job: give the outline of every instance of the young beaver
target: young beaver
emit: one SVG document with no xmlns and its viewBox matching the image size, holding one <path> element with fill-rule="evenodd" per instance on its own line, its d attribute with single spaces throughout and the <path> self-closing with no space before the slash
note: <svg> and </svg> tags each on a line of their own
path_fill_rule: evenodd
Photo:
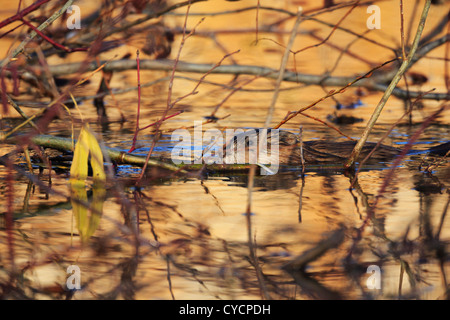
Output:
<svg viewBox="0 0 450 320">
<path fill-rule="evenodd" d="M 304 141 L 301 146 L 299 136 L 290 132 L 279 130 L 279 153 L 278 160 L 280 165 L 300 165 L 303 159 L 305 164 L 322 164 L 329 163 L 342 164 L 349 158 L 354 148 L 356 141 L 333 142 L 324 140 L 308 141 Z M 370 158 L 368 163 L 378 163 L 392 160 L 396 155 L 400 154 L 401 149 L 381 144 L 380 144 Z M 448 142 L 432 148 L 423 152 L 428 152 L 435 155 L 445 155 L 450 149 L 450 142 Z M 246 150 L 254 148 L 248 134 L 243 133 L 235 136 L 233 140 L 233 145 L 237 146 L 240 137 L 245 139 L 245 146 Z M 362 149 L 358 159 L 360 161 L 368 155 L 376 145 L 377 143 L 367 142 Z M 272 130 L 267 130 L 267 152 L 270 154 Z M 259 136 L 261 131 L 255 130 L 256 135 Z M 261 159 L 257 159 L 259 163 L 264 163 Z M 227 151 L 224 147 L 224 155 Z"/>
</svg>

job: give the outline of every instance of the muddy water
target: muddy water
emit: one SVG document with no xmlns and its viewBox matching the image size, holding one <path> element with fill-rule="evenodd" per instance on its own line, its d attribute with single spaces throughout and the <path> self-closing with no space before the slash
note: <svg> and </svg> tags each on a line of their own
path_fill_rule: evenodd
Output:
<svg viewBox="0 0 450 320">
<path fill-rule="evenodd" d="M 14 228 L 9 236 L 4 219 L 0 235 L 0 278 L 5 282 L 10 270 L 16 270 L 18 278 L 25 279 L 9 297 L 64 298 L 68 265 L 80 267 L 82 288 L 72 295 L 76 299 L 120 298 L 151 299 L 307 299 L 330 298 L 359 299 L 387 299 L 406 298 L 437 299 L 445 297 L 449 268 L 447 263 L 440 264 L 438 252 L 448 258 L 449 223 L 446 215 L 449 198 L 450 168 L 447 163 L 427 174 L 419 169 L 423 154 L 406 158 L 391 177 L 388 163 L 359 172 L 357 185 L 350 189 L 351 178 L 338 169 L 308 169 L 304 176 L 297 170 L 286 170 L 273 176 L 256 176 L 252 195 L 250 220 L 245 213 L 248 205 L 247 174 L 214 174 L 201 178 L 158 177 L 137 190 L 133 183 L 140 172 L 138 168 L 123 166 L 110 179 L 99 225 L 86 243 L 82 243 L 70 200 L 67 173 L 52 170 L 50 192 L 47 169 L 36 178 L 42 183 L 31 183 L 19 175 L 14 175 L 13 192 Z M 197 63 L 217 63 L 225 54 L 239 50 L 233 57 L 237 63 L 278 68 L 284 49 L 271 41 L 262 39 L 255 45 L 255 32 L 241 32 L 256 25 L 256 12 L 252 10 L 237 14 L 208 17 L 197 28 L 197 35 L 187 40 L 181 53 L 181 60 Z M 274 84 L 272 80 L 256 79 L 237 92 L 220 107 L 216 115 L 220 121 L 203 125 L 203 129 L 248 128 L 261 127 L 264 123 Z M 156 154 L 170 151 L 173 144 L 170 140 L 172 130 L 183 127 L 189 128 L 211 114 L 230 92 L 217 84 L 232 84 L 233 76 L 209 75 L 194 95 L 182 100 L 173 110 L 185 112 L 163 123 L 163 138 L 157 145 Z M 136 115 L 137 93 L 133 92 L 106 98 L 110 123 L 105 128 L 95 124 L 96 112 L 89 100 L 80 106 L 80 112 L 108 146 L 128 150 L 131 146 Z M 361 121 L 353 124 L 335 124 L 344 134 L 358 138 L 382 94 L 364 91 L 361 97 L 355 87 L 320 103 L 308 113 L 324 121 L 335 115 L 353 116 Z M 336 67 L 332 75 L 351 75 L 368 71 L 371 67 L 359 60 L 343 55 L 329 46 L 323 45 L 298 54 L 289 61 L 289 67 L 303 73 L 321 74 Z M 319 99 L 330 89 L 284 82 L 271 125 L 278 123 L 286 114 Z M 422 109 L 415 111 L 391 132 L 385 143 L 401 148 L 420 127 L 424 119 L 438 109 L 439 103 L 426 100 Z M 382 29 L 367 33 L 371 38 L 393 48 L 399 45 L 398 4 L 392 0 L 381 3 Z M 158 120 L 166 107 L 168 83 L 163 82 L 143 89 L 141 126 Z M 450 140 L 449 127 L 450 114 L 446 110 L 426 129 L 413 147 L 420 150 Z M 340 139 L 335 131 L 309 118 L 299 116 L 286 124 L 283 129 L 297 131 L 302 126 L 304 139 Z M 424 59 L 412 69 L 427 75 L 429 82 L 411 89 L 445 91 L 442 59 Z M 307 265 L 304 273 L 293 275 L 282 268 L 338 231 L 343 230 L 342 237 Z M 391 97 L 370 139 L 377 142 L 404 113 L 404 102 Z M 351 51 L 377 64 L 392 58 L 392 52 L 359 39 L 351 45 Z M 193 5 L 188 27 L 194 27 L 205 13 L 244 7 L 249 4 L 222 2 Z M 360 33 L 367 31 L 365 7 L 354 11 L 341 25 Z M 136 71 L 115 73 L 111 85 L 114 89 L 136 86 Z M 134 57 L 141 35 L 136 35 L 128 45 L 102 55 L 103 60 L 129 53 Z M 8 170 L 0 166 L 1 213 L 6 212 L 8 198 Z M 173 99 L 191 91 L 197 82 L 176 77 L 173 87 Z M 139 135 L 136 153 L 146 155 L 153 138 L 152 132 L 146 131 Z M 50 134 L 70 135 L 71 122 L 66 119 L 52 122 Z M 261 10 L 258 18 L 261 26 L 286 17 L 278 12 Z M 329 41 L 343 48 L 355 39 L 344 32 L 336 32 Z M 100 75 L 93 75 L 90 84 L 74 93 L 80 95 L 90 95 L 96 92 Z M 142 71 L 142 83 L 169 76 L 166 71 Z M 381 271 L 380 288 L 368 285 L 370 265 Z M 296 51 L 318 41 L 301 32 L 294 45 Z M 426 31 L 436 25 L 445 9 L 432 7 Z M 318 29 L 319 36 L 326 37 L 330 30 L 308 20 L 301 25 L 304 30 Z M 259 33 L 259 37 L 287 43 L 288 34 Z M 183 16 L 167 16 L 163 22 L 170 27 L 182 27 Z M 334 24 L 346 13 L 346 9 L 319 16 Z M 277 1 L 275 6 L 294 12 L 298 4 L 294 1 Z M 336 110 L 337 102 L 345 105 L 359 100 L 363 104 L 355 108 Z M 248 242 L 249 231 L 258 261 L 253 263 Z M 433 58 L 445 56 L 444 46 L 430 53 Z M 178 34 L 173 45 L 171 58 L 175 58 L 180 41 Z M 215 43 L 207 34 L 215 30 L 227 31 L 217 35 Z M 408 24 L 413 2 L 408 1 L 405 7 Z M 294 21 L 290 19 L 279 26 L 286 31 Z M 176 75 L 198 79 L 201 75 L 180 73 Z M 55 57 L 48 62 L 55 64 L 69 62 Z M 305 11 L 318 2 L 305 1 Z M 238 81 L 252 80 L 252 76 L 239 76 Z M 273 1 L 261 1 L 261 5 L 274 6 Z M 12 150 L 2 145 L 2 155 Z M 69 55 L 71 62 L 83 56 Z M 33 114 L 34 109 L 25 107 L 26 114 Z M 368 209 L 377 201 L 375 211 Z M 120 122 L 121 112 L 127 121 Z M 88 3 L 80 5 L 88 10 Z"/>
</svg>

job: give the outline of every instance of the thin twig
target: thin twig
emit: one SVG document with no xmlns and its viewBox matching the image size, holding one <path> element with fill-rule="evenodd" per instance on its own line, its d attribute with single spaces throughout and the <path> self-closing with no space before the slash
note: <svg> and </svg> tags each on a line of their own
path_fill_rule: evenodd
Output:
<svg viewBox="0 0 450 320">
<path fill-rule="evenodd" d="M 297 18 L 294 25 L 287 45 L 282 59 L 275 87 L 274 93 L 272 96 L 271 104 L 269 106 L 264 127 L 268 128 L 272 119 L 275 106 L 276 102 L 278 98 L 280 86 L 285 74 L 286 67 L 290 53 L 296 37 L 298 28 L 300 24 L 303 10 L 302 7 L 299 7 Z"/>
<path fill-rule="evenodd" d="M 406 60 L 404 60 L 396 74 L 384 94 L 377 106 L 374 112 L 369 120 L 363 133 L 361 137 L 355 146 L 349 158 L 344 165 L 344 168 L 348 168 L 353 167 L 371 131 L 383 109 L 384 106 L 391 95 L 394 89 L 406 71 L 417 49 L 419 42 L 421 36 L 424 28 L 429 9 L 431 4 L 431 0 L 427 0 L 424 6 L 419 24 L 413 44 Z"/>
<path fill-rule="evenodd" d="M 307 46 L 299 50 L 295 51 L 294 50 L 294 54 L 297 54 L 302 52 L 311 48 L 317 47 L 328 41 L 337 29 L 338 27 L 348 16 L 359 4 L 360 0 L 359 0 L 355 2 L 355 3 L 345 14 L 336 24 L 332 29 L 330 33 L 327 36 L 327 37 L 318 43 L 313 45 Z"/>
<path fill-rule="evenodd" d="M 309 115 L 305 113 L 301 113 L 301 115 L 309 118 L 316 121 L 321 123 L 333 130 L 340 134 L 342 136 L 352 141 L 356 141 L 357 140 L 345 134 L 337 128 L 329 124 L 324 121 L 317 118 L 313 116 Z"/>
<path fill-rule="evenodd" d="M 405 44 L 404 25 L 404 19 L 403 4 L 403 0 L 400 0 L 400 18 L 401 24 L 400 28 L 401 38 L 402 59 L 405 60 L 406 60 L 407 56 L 406 53 Z"/>
<path fill-rule="evenodd" d="M 302 169 L 302 176 L 304 176 L 305 168 L 305 162 L 303 154 L 303 128 L 304 127 L 300 126 L 299 133 L 299 138 L 300 150 L 300 154 Z"/>
<path fill-rule="evenodd" d="M 167 100 L 167 105 L 163 114 L 161 118 L 156 125 L 155 131 L 158 132 L 161 125 L 169 110 L 173 107 L 171 102 L 172 96 L 172 91 L 174 78 L 177 64 L 178 64 L 182 49 L 184 45 L 186 38 L 193 34 L 195 30 L 195 28 L 192 29 L 190 33 L 186 37 L 186 29 L 187 21 L 189 16 L 189 12 L 191 5 L 191 1 L 189 0 L 186 11 L 183 29 L 184 29 L 183 34 L 176 58 L 173 67 L 171 77 L 169 81 L 168 95 Z M 153 151 L 157 141 L 157 137 L 152 141 L 152 145 L 147 155 L 146 161 L 150 160 L 151 155 Z M 136 183 L 137 186 L 141 181 L 145 173 L 147 164 L 145 164 Z M 202 19 L 197 25 L 202 21 Z"/>
<path fill-rule="evenodd" d="M 368 78 L 372 75 L 374 71 L 394 61 L 395 61 L 395 59 L 386 62 L 374 68 L 368 72 L 363 75 L 356 78 L 349 82 L 343 87 L 337 90 L 332 90 L 328 92 L 325 96 L 319 99 L 307 106 L 302 108 L 295 112 L 293 112 L 276 126 L 275 127 L 276 129 L 280 127 L 289 121 L 293 118 L 305 111 L 313 107 L 319 103 L 335 95 L 343 92 L 349 87 L 362 80 L 366 78 Z"/>
<path fill-rule="evenodd" d="M 367 161 L 378 148 L 394 129 L 402 120 L 407 115 L 412 113 L 414 105 L 418 103 L 421 99 L 422 98 L 417 98 L 411 105 L 410 109 L 401 116 L 390 128 L 381 138 L 373 148 L 367 155 L 360 163 L 354 175 L 353 182 L 352 180 L 351 188 L 353 188 L 354 184 L 356 181 L 359 173 L 364 166 L 364 165 Z M 427 95 L 426 91 L 423 95 Z"/>
</svg>

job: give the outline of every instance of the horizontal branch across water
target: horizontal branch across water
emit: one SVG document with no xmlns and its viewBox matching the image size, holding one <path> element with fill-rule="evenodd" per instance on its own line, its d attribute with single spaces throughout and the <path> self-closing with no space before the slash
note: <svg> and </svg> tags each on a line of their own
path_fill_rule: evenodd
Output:
<svg viewBox="0 0 450 320">
<path fill-rule="evenodd" d="M 180 72 L 197 73 L 203 74 L 207 72 L 218 74 L 241 75 L 254 75 L 267 78 L 276 79 L 278 75 L 278 70 L 266 67 L 249 65 L 222 65 L 211 71 L 215 64 L 201 64 L 179 61 L 176 67 L 176 71 Z M 341 87 L 346 85 L 355 79 L 360 75 L 341 77 L 343 76 L 329 76 L 298 73 L 287 70 L 284 75 L 283 81 L 302 83 L 312 85 L 319 85 L 333 87 Z M 169 71 L 173 70 L 174 64 L 174 60 L 162 59 L 158 60 L 140 60 L 140 70 L 162 70 Z M 133 60 L 117 60 L 108 62 L 102 61 L 100 64 L 106 63 L 104 70 L 108 72 L 117 72 L 136 69 L 138 64 Z M 77 73 L 84 63 L 72 63 L 49 66 L 49 71 L 55 76 L 63 76 Z M 382 82 L 377 82 L 377 75 L 370 78 L 364 78 L 354 84 L 354 86 L 364 87 L 370 90 L 384 91 L 386 87 L 384 77 Z M 415 98 L 422 94 L 420 92 L 408 91 L 398 88 L 393 91 L 393 95 L 399 98 Z M 446 93 L 430 93 L 422 97 L 425 99 L 438 100 L 446 100 L 450 99 L 450 94 Z M 84 71 L 95 71 L 99 66 L 96 62 L 91 62 Z M 34 69 L 39 67 L 31 67 Z"/>
</svg>

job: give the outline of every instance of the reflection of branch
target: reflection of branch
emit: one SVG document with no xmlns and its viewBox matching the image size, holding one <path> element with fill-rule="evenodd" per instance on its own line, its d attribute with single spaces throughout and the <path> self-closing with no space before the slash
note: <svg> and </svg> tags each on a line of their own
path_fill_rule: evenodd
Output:
<svg viewBox="0 0 450 320">
<path fill-rule="evenodd" d="M 448 13 L 444 15 L 439 23 L 430 31 L 425 35 L 422 38 L 419 43 L 419 47 L 425 45 L 432 39 L 436 36 L 440 34 L 449 21 L 450 17 L 450 12 L 448 12 Z"/>
<path fill-rule="evenodd" d="M 351 51 L 350 48 L 354 43 L 362 38 L 361 36 L 357 36 L 343 48 L 342 48 L 338 45 L 334 44 L 330 42 L 324 42 L 324 44 L 330 47 L 339 51 L 339 55 L 337 59 L 333 68 L 326 73 L 331 74 L 337 69 L 338 65 L 338 64 L 341 59 L 344 55 L 347 55 L 368 65 L 368 66 L 372 66 L 373 62 L 356 53 Z M 325 41 L 323 38 L 318 35 L 313 31 L 310 34 L 311 37 L 316 39 L 322 42 Z M 364 34 L 366 34 L 370 32 L 372 30 L 368 29 Z"/>
<path fill-rule="evenodd" d="M 355 36 L 368 42 L 389 50 L 394 51 L 394 50 L 395 49 L 390 47 L 385 44 L 381 43 L 369 38 L 365 37 L 365 35 L 358 34 L 358 33 L 350 29 L 341 26 L 337 26 L 338 30 L 345 32 L 351 35 Z M 334 27 L 334 24 L 324 21 L 314 18 L 310 18 L 307 20 L 311 20 L 329 27 L 332 28 Z"/>
<path fill-rule="evenodd" d="M 349 262 L 357 244 L 362 238 L 363 233 L 366 227 L 375 215 L 375 213 L 378 203 L 383 196 L 387 189 L 390 183 L 394 180 L 394 176 L 397 168 L 400 164 L 415 142 L 427 127 L 435 120 L 437 116 L 447 108 L 448 108 L 448 105 L 443 105 L 440 109 L 435 112 L 426 119 L 423 122 L 421 126 L 411 137 L 396 159 L 395 159 L 383 181 L 383 183 L 380 188 L 372 204 L 367 210 L 367 215 L 361 226 L 357 230 L 356 236 L 354 238 L 354 242 L 352 245 L 346 258 Z"/>
<path fill-rule="evenodd" d="M 442 45 L 450 41 L 450 34 L 447 33 L 447 34 L 431 42 L 425 44 L 420 47 L 417 51 L 414 57 L 411 62 L 411 64 L 413 64 L 420 60 L 423 57 L 428 53 L 433 50 Z"/>
<path fill-rule="evenodd" d="M 340 228 L 336 230 L 325 239 L 321 241 L 314 247 L 306 251 L 283 266 L 283 270 L 289 273 L 300 287 L 311 296 L 317 299 L 340 299 L 342 298 L 340 294 L 325 287 L 317 281 L 309 276 L 305 271 L 308 264 L 320 258 L 328 251 L 339 246 L 345 239 L 345 228 Z"/>
<path fill-rule="evenodd" d="M 344 241 L 345 237 L 345 228 L 341 227 L 333 232 L 320 242 L 314 247 L 302 253 L 300 256 L 296 257 L 285 265 L 283 267 L 284 270 L 293 271 L 304 271 L 308 264 L 318 259 L 324 255 L 327 251 L 331 249 L 336 248 Z"/>
</svg>

